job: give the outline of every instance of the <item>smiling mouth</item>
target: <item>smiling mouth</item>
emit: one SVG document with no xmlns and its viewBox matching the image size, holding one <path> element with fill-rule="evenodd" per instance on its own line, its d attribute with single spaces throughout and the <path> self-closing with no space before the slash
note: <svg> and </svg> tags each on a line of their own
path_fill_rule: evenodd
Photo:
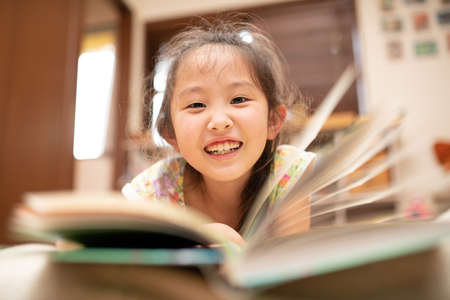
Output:
<svg viewBox="0 0 450 300">
<path fill-rule="evenodd" d="M 233 152 L 237 150 L 241 147 L 243 143 L 242 142 L 234 141 L 225 141 L 227 142 L 215 143 L 207 146 L 203 149 L 209 154 L 216 155 L 222 155 L 227 154 Z"/>
</svg>

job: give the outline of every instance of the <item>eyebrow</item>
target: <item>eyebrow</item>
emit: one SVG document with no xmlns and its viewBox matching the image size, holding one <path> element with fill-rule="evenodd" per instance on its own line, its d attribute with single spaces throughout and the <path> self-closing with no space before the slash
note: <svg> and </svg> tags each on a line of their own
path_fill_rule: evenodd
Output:
<svg viewBox="0 0 450 300">
<path fill-rule="evenodd" d="M 186 88 L 182 90 L 179 94 L 179 97 L 181 97 L 185 95 L 186 94 L 194 93 L 198 93 L 203 91 L 203 88 L 199 86 L 192 86 L 187 88 Z"/>
<path fill-rule="evenodd" d="M 237 81 L 233 82 L 230 84 L 229 85 L 230 87 L 234 87 L 247 86 L 252 88 L 256 88 L 255 84 L 251 82 L 244 80 L 240 81 Z"/>
<path fill-rule="evenodd" d="M 232 88 L 241 87 L 241 86 L 253 88 L 257 88 L 254 84 L 246 80 L 241 80 L 239 81 L 234 81 L 227 85 L 227 87 Z M 200 86 L 195 85 L 195 86 L 188 87 L 182 90 L 179 94 L 180 97 L 184 96 L 186 94 L 203 92 L 204 90 L 205 89 Z"/>
</svg>

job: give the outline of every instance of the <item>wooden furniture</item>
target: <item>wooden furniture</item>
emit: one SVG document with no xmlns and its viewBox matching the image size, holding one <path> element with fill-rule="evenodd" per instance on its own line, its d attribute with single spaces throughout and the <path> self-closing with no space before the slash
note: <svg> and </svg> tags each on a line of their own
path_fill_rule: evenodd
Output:
<svg viewBox="0 0 450 300">
<path fill-rule="evenodd" d="M 7 224 L 12 207 L 20 201 L 23 193 L 30 191 L 72 189 L 74 168 L 73 145 L 77 65 L 79 53 L 80 38 L 83 28 L 84 11 L 91 1 L 73 0 L 26 0 L 20 1 L 6 0 L 0 2 L 0 197 L 0 243 L 12 242 L 7 239 Z M 114 106 L 118 120 L 115 140 L 117 145 L 124 140 L 127 107 L 130 47 L 131 13 L 121 1 L 109 0 L 119 8 L 121 19 L 118 29 L 117 63 L 114 94 L 117 100 Z M 116 180 L 124 173 L 126 160 L 124 150 L 120 147 L 114 147 L 115 166 L 113 175 Z"/>
<path fill-rule="evenodd" d="M 0 243 L 6 243 L 6 226 L 9 214 L 13 205 L 18 202 L 25 191 L 34 190 L 68 189 L 72 188 L 73 174 L 73 157 L 72 153 L 77 63 L 81 30 L 82 0 L 64 1 L 47 0 L 39 1 L 27 0 L 21 1 L 7 0 L 0 3 L 0 158 Z"/>
</svg>

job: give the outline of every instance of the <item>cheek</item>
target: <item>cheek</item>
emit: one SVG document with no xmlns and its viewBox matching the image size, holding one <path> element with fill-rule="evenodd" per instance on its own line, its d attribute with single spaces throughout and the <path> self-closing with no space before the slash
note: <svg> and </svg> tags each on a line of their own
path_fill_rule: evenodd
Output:
<svg viewBox="0 0 450 300">
<path fill-rule="evenodd" d="M 180 122 L 181 131 L 188 137 L 193 135 L 197 135 L 200 131 L 201 128 L 200 123 L 200 122 L 194 118 L 189 118 L 191 119 L 186 119 L 182 122 Z"/>
<path fill-rule="evenodd" d="M 174 119 L 174 126 L 177 143 L 181 146 L 192 143 L 195 137 L 201 132 L 199 122 L 193 118 L 186 118 L 181 116 Z"/>
<path fill-rule="evenodd" d="M 255 133 L 256 133 L 262 137 L 266 137 L 268 130 L 268 111 L 264 107 L 260 107 L 260 108 L 254 111 L 253 111 L 252 115 L 247 119 L 251 120 L 250 123 L 252 128 L 254 128 Z"/>
</svg>

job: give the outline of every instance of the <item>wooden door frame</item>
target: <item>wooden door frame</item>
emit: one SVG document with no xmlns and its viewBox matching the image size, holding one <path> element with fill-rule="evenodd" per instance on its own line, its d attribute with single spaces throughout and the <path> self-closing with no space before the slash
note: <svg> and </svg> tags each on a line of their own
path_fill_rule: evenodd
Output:
<svg viewBox="0 0 450 300">
<path fill-rule="evenodd" d="M 125 174 L 127 163 L 127 151 L 126 147 L 127 131 L 128 108 L 129 102 L 129 83 L 130 75 L 131 53 L 131 39 L 132 19 L 131 12 L 122 0 L 112 0 L 112 3 L 118 8 L 119 14 L 119 19 L 117 45 L 116 60 L 115 83 L 114 81 L 115 90 L 114 95 L 115 99 L 113 108 L 117 117 L 115 127 L 114 147 L 113 154 L 114 159 L 113 178 L 112 188 L 118 190 L 122 187 L 121 179 Z"/>
<path fill-rule="evenodd" d="M 24 193 L 31 191 L 72 189 L 74 168 L 73 157 L 73 143 L 77 66 L 81 33 L 81 27 L 83 0 L 57 1 L 53 0 L 37 1 L 21 1 L 7 0 L 0 3 L 1 34 L 2 50 L 0 54 L 1 91 L 0 96 L 1 107 L 0 118 L 1 131 L 0 162 L 0 243 L 13 243 L 8 237 L 8 226 L 13 208 L 21 200 Z"/>
</svg>

